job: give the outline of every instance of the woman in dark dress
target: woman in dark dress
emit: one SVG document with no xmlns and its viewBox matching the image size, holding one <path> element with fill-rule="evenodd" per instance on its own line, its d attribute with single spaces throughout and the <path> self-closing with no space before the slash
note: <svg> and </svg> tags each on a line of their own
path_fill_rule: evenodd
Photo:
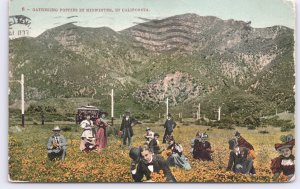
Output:
<svg viewBox="0 0 300 189">
<path fill-rule="evenodd" d="M 193 158 L 198 159 L 204 161 L 212 161 L 211 153 L 213 153 L 212 149 L 211 148 L 211 144 L 207 141 L 208 137 L 209 136 L 205 133 L 197 133 L 196 138 L 193 143 L 193 149 L 192 154 L 193 152 Z"/>
<path fill-rule="evenodd" d="M 271 160 L 271 168 L 273 175 L 273 181 L 278 182 L 280 174 L 282 173 L 284 175 L 288 177 L 289 182 L 294 180 L 295 178 L 295 157 L 292 153 L 293 146 L 295 145 L 295 140 L 292 135 L 288 135 L 286 136 L 282 136 L 282 143 L 275 144 L 275 148 L 280 154 L 281 155 Z"/>
</svg>

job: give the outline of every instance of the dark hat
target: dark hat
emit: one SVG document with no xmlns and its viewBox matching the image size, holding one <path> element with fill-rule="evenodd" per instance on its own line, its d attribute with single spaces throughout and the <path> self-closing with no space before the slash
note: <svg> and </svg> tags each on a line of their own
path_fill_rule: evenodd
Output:
<svg viewBox="0 0 300 189">
<path fill-rule="evenodd" d="M 132 113 L 130 111 L 126 111 L 125 114 L 126 115 L 130 115 Z"/>
<path fill-rule="evenodd" d="M 229 149 L 232 150 L 237 146 L 238 146 L 237 141 L 235 139 L 231 139 L 228 141 L 229 145 Z"/>
<path fill-rule="evenodd" d="M 275 148 L 278 152 L 279 151 L 282 149 L 286 148 L 290 148 L 290 150 L 292 150 L 295 144 L 295 140 L 292 135 L 283 136 L 285 135 L 281 136 L 280 138 L 282 142 L 283 143 L 279 143 L 275 144 Z"/>
<path fill-rule="evenodd" d="M 156 133 L 155 132 L 154 137 L 157 136 L 159 137 L 159 135 L 160 134 Z"/>
<path fill-rule="evenodd" d="M 130 149 L 129 156 L 133 161 L 137 163 L 138 161 L 139 163 L 141 150 L 142 149 L 134 147 Z"/>
<path fill-rule="evenodd" d="M 240 134 L 237 130 L 235 134 L 236 137 L 240 137 Z"/>
<path fill-rule="evenodd" d="M 171 113 L 168 113 L 167 115 L 168 117 L 172 117 Z"/>
</svg>

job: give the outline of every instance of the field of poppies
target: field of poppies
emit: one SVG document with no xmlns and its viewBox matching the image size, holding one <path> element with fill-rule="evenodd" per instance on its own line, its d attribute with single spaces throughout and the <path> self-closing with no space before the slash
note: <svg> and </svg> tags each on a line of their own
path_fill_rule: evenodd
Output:
<svg viewBox="0 0 300 189">
<path fill-rule="evenodd" d="M 45 182 L 133 182 L 130 172 L 130 168 L 129 147 L 122 145 L 121 139 L 111 134 L 108 139 L 108 147 L 100 154 L 95 152 L 87 153 L 83 153 L 79 149 L 81 130 L 78 125 L 58 125 L 63 129 L 60 133 L 66 137 L 68 145 L 67 154 L 65 161 L 51 161 L 47 160 L 47 144 L 48 138 L 52 133 L 53 124 L 49 125 L 26 125 L 25 129 L 13 125 L 9 129 L 9 156 L 8 160 L 10 181 Z M 192 124 L 186 125 L 178 123 L 177 127 L 174 131 L 176 142 L 180 143 L 184 148 L 184 155 L 188 158 L 192 168 L 189 172 L 182 169 L 171 167 L 171 170 L 178 182 L 243 182 L 272 182 L 272 174 L 270 168 L 271 159 L 278 155 L 274 148 L 274 144 L 280 142 L 280 136 L 288 133 L 281 132 L 279 128 L 268 127 L 262 129 L 266 132 L 259 132 L 259 129 L 253 130 L 247 130 L 247 128 L 238 128 L 235 130 L 228 130 L 212 128 L 205 126 L 201 126 Z M 255 176 L 236 174 L 225 171 L 229 157 L 228 141 L 234 134 L 237 129 L 244 138 L 254 146 L 256 153 L 255 166 L 257 174 Z M 213 156 L 214 162 L 203 162 L 193 159 L 190 150 L 191 140 L 194 138 L 197 131 L 206 132 L 209 136 L 209 140 L 214 151 Z M 144 123 L 135 126 L 132 146 L 141 146 L 144 142 L 143 136 L 146 127 L 150 127 L 154 132 L 159 132 L 161 143 L 164 130 L 160 123 Z M 164 182 L 163 172 L 159 174 L 155 173 L 152 178 L 156 182 Z M 286 181 L 286 177 L 280 176 L 280 182 Z M 162 143 L 160 148 L 167 148 Z M 166 158 L 166 151 L 161 154 Z M 120 126 L 116 124 L 116 130 Z M 293 129 L 289 133 L 294 133 Z"/>
</svg>

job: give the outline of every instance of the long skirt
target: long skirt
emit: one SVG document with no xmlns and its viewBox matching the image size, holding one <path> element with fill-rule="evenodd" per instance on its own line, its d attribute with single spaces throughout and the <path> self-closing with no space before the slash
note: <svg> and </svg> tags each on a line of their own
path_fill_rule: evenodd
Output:
<svg viewBox="0 0 300 189">
<path fill-rule="evenodd" d="M 99 128 L 96 134 L 96 145 L 98 150 L 102 150 L 102 149 L 106 148 L 107 144 L 107 139 L 106 132 L 104 128 Z"/>
<path fill-rule="evenodd" d="M 186 170 L 190 170 L 191 168 L 191 166 L 184 155 L 179 156 L 179 155 L 175 153 L 176 154 L 171 154 L 173 155 L 169 156 L 167 160 L 170 166 L 175 166 L 180 168 L 184 168 Z"/>
</svg>

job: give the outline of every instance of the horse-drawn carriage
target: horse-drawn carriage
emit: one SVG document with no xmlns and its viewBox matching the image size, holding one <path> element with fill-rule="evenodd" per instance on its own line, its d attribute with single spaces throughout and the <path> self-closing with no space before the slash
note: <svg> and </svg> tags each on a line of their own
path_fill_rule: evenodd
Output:
<svg viewBox="0 0 300 189">
<path fill-rule="evenodd" d="M 87 115 L 90 115 L 91 120 L 95 123 L 95 122 L 97 118 L 100 113 L 100 111 L 97 107 L 93 106 L 83 106 L 79 108 L 77 108 L 76 120 L 76 124 L 80 124 L 83 120 L 85 120 Z"/>
</svg>

